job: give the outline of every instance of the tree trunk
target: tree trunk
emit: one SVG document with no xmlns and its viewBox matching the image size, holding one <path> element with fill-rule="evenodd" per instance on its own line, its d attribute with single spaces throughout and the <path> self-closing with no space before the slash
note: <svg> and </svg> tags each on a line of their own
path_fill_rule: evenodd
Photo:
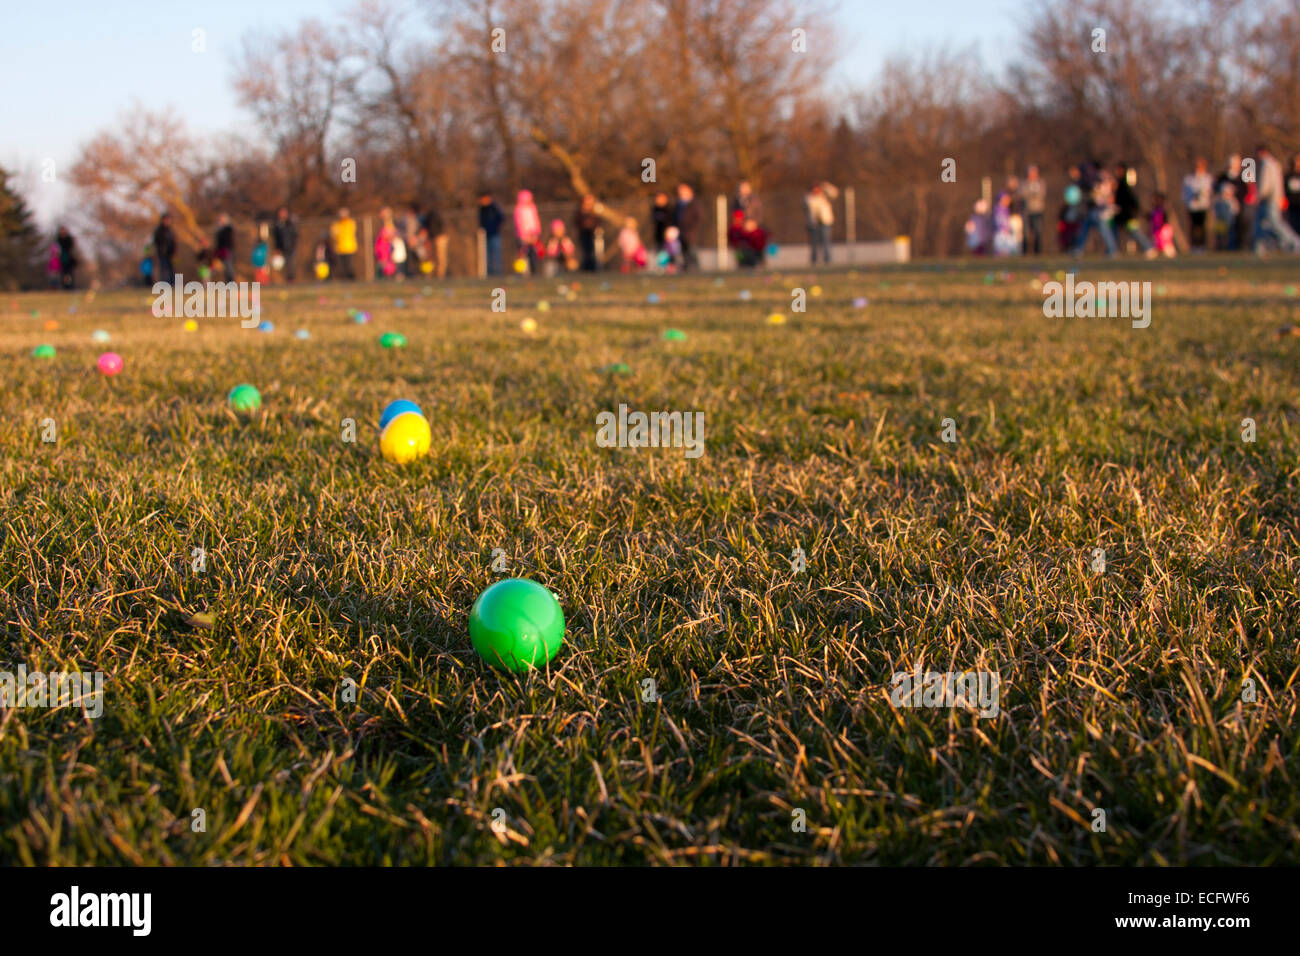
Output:
<svg viewBox="0 0 1300 956">
<path fill-rule="evenodd" d="M 579 197 L 593 194 L 590 186 L 580 166 L 568 150 L 553 141 L 537 126 L 532 126 L 529 133 L 540 148 L 555 159 L 563 168 L 568 176 L 571 185 Z M 621 229 L 627 217 L 597 201 L 595 210 L 604 220 Z"/>
</svg>

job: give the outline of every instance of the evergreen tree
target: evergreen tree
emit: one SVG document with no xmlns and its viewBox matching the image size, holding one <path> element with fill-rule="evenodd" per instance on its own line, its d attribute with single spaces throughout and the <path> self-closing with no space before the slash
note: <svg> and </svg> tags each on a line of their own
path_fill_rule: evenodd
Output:
<svg viewBox="0 0 1300 956">
<path fill-rule="evenodd" d="M 31 212 L 21 195 L 11 186 L 9 174 L 0 167 L 0 289 L 11 291 L 21 288 L 40 288 L 42 279 L 40 258 L 41 237 L 32 220 Z"/>
</svg>

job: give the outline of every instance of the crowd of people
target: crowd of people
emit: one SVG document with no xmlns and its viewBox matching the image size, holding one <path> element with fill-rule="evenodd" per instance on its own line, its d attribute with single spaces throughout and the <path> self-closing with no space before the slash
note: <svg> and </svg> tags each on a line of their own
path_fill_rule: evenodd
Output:
<svg viewBox="0 0 1300 956">
<path fill-rule="evenodd" d="M 488 275 L 504 274 L 504 238 L 513 225 L 515 273 L 551 275 L 616 267 L 627 273 L 655 266 L 666 272 L 698 270 L 698 236 L 702 215 L 692 187 L 682 182 L 672 194 L 657 192 L 650 203 L 649 218 L 654 256 L 652 261 L 634 217 L 620 217 L 590 194 L 582 196 L 569 223 L 557 217 L 545 225 L 531 191 L 519 190 L 510 218 L 490 191 L 479 194 L 477 211 Z M 448 267 L 448 233 L 438 209 L 412 203 L 396 216 L 390 207 L 381 208 L 372 246 L 376 279 L 397 279 L 421 275 L 445 277 Z M 313 248 L 313 271 L 317 279 L 352 280 L 359 276 L 356 260 L 362 249 L 358 223 L 348 208 L 341 208 Z M 258 224 L 259 239 L 252 249 L 251 262 L 259 275 L 295 280 L 299 237 L 297 220 L 282 206 L 272 221 Z M 742 182 L 736 192 L 729 241 L 741 266 L 761 265 L 769 248 L 767 231 L 760 225 L 761 203 L 748 182 Z M 142 281 L 175 281 L 178 242 L 170 213 L 162 213 L 141 262 Z M 213 239 L 196 252 L 198 278 L 233 279 L 235 268 L 235 233 L 228 214 L 220 214 Z M 815 212 L 825 260 L 829 262 L 829 226 L 834 216 L 828 201 Z M 601 252 L 607 227 L 616 240 Z M 820 183 L 814 191 L 828 190 L 834 199 L 834 187 Z"/>
<path fill-rule="evenodd" d="M 490 191 L 478 196 L 477 223 L 482 235 L 487 275 L 504 274 L 504 239 L 513 226 L 515 273 L 547 275 L 614 268 L 628 273 L 653 267 L 665 272 L 684 272 L 699 269 L 698 249 L 702 213 L 691 184 L 680 183 L 671 194 L 660 190 L 651 199 L 649 214 L 653 259 L 634 217 L 620 217 L 589 193 L 580 199 L 569 223 L 557 217 L 545 224 L 530 190 L 519 190 L 509 217 Z M 380 210 L 373 248 L 376 278 L 393 279 L 423 275 L 445 277 L 448 267 L 448 234 L 437 208 L 411 203 L 397 216 L 389 206 Z M 741 268 L 760 267 L 773 249 L 762 221 L 762 203 L 749 181 L 740 182 L 731 203 L 727 241 Z M 346 207 L 339 209 L 327 232 L 320 236 L 313 251 L 313 272 L 318 279 L 357 279 L 356 257 L 362 251 L 357 221 Z M 251 255 L 258 273 L 273 273 L 294 282 L 298 239 L 298 221 L 283 206 L 270 224 L 259 224 L 260 239 Z M 829 262 L 836 186 L 819 181 L 804 198 L 812 263 Z M 162 214 L 141 266 L 146 282 L 156 274 L 162 281 L 174 281 L 177 243 L 169 214 Z M 235 235 L 228 216 L 222 213 L 212 242 L 197 252 L 200 279 L 215 273 L 228 280 L 234 275 Z M 606 230 L 616 238 L 607 248 L 602 240 Z"/>
<path fill-rule="evenodd" d="M 1198 158 L 1182 183 L 1181 199 L 1191 224 L 1184 247 L 1191 252 L 1248 250 L 1262 255 L 1271 245 L 1288 252 L 1300 252 L 1300 156 L 1294 157 L 1289 174 L 1267 146 L 1260 145 L 1250 159 L 1232 154 L 1220 174 L 1212 176 L 1205 158 Z M 1129 240 L 1146 257 L 1176 255 L 1176 230 L 1167 195 L 1157 190 L 1144 210 L 1138 195 L 1136 170 L 1122 161 L 1112 166 L 1093 160 L 1069 168 L 1056 217 L 1057 249 L 1080 256 L 1096 232 L 1107 255 L 1112 256 Z M 1024 179 L 1012 175 L 992 200 L 978 199 L 965 225 L 966 249 L 976 255 L 1010 256 L 1043 254 L 1046 245 L 1045 222 L 1049 193 L 1037 167 L 1029 166 Z"/>
<path fill-rule="evenodd" d="M 590 194 L 582 196 L 569 223 L 556 217 L 544 228 L 532 192 L 523 189 L 517 195 L 512 218 L 517 256 L 513 264 L 516 273 L 553 275 L 573 271 L 595 272 L 615 260 L 624 273 L 647 268 L 651 261 L 634 217 L 620 217 Z M 668 271 L 686 271 L 698 267 L 697 237 L 701 216 L 691 185 L 679 184 L 672 199 L 666 192 L 657 192 L 651 203 L 650 220 L 657 265 Z M 487 274 L 496 275 L 504 273 L 502 246 L 507 217 L 492 195 L 485 192 L 479 196 L 478 225 L 484 236 Z M 601 261 L 601 237 L 604 223 L 617 228 L 616 239 Z"/>
<path fill-rule="evenodd" d="M 692 186 L 681 182 L 672 193 L 655 192 L 649 207 L 649 230 L 654 254 L 645 246 L 636 218 L 619 216 L 589 193 L 580 199 L 569 222 L 557 217 L 545 224 L 530 190 L 519 190 L 510 217 L 488 190 L 478 196 L 477 218 L 488 276 L 505 273 L 504 240 L 513 231 L 516 274 L 544 275 L 615 268 L 628 273 L 650 268 L 669 273 L 697 270 L 702 213 Z M 1261 254 L 1269 245 L 1300 253 L 1300 156 L 1294 157 L 1288 174 L 1266 146 L 1259 146 L 1251 158 L 1232 155 L 1216 177 L 1200 158 L 1182 183 L 1181 199 L 1191 226 L 1184 247 L 1192 251 L 1249 249 Z M 1081 255 L 1096 232 L 1107 255 L 1115 255 L 1129 242 L 1148 257 L 1176 255 L 1176 228 L 1167 196 L 1157 190 L 1144 209 L 1138 195 L 1136 170 L 1122 161 L 1111 166 L 1092 160 L 1069 168 L 1056 215 L 1056 245 L 1060 251 Z M 1023 179 L 1011 175 L 993 199 L 978 199 L 965 225 L 966 249 L 975 255 L 1038 255 L 1048 252 L 1047 217 L 1050 191 L 1038 168 L 1030 165 Z M 413 202 L 396 213 L 388 206 L 380 210 L 372 248 L 376 278 L 391 279 L 447 275 L 449 235 L 438 208 Z M 739 268 L 759 268 L 774 252 L 761 200 L 749 181 L 741 181 L 730 201 L 726 242 Z M 296 281 L 300 223 L 282 206 L 271 220 L 260 222 L 250 258 L 258 279 Z M 357 220 L 345 206 L 313 242 L 312 271 L 317 279 L 353 280 L 360 275 L 356 260 L 363 247 Z M 802 198 L 811 264 L 829 263 L 838 187 L 820 180 Z M 144 283 L 175 281 L 178 241 L 170 213 L 161 214 L 139 266 Z M 197 277 L 235 279 L 236 231 L 229 215 L 221 213 L 210 241 L 197 251 Z M 47 268 L 51 287 L 75 288 L 78 259 L 75 239 L 61 226 L 51 244 Z"/>
</svg>

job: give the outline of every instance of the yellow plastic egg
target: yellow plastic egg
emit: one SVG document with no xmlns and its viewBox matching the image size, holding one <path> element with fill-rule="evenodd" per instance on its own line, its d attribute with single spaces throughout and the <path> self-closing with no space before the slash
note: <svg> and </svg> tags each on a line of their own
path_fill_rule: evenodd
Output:
<svg viewBox="0 0 1300 956">
<path fill-rule="evenodd" d="M 392 419 L 381 434 L 380 446 L 383 457 L 393 463 L 404 464 L 414 461 L 428 454 L 431 443 L 431 431 L 427 420 L 420 414 L 413 412 L 406 412 Z"/>
</svg>

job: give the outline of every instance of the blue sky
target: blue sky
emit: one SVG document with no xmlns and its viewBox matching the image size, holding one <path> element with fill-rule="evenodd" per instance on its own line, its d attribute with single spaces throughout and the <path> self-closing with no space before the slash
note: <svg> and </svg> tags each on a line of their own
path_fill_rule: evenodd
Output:
<svg viewBox="0 0 1300 956">
<path fill-rule="evenodd" d="M 191 129 L 201 133 L 233 128 L 243 120 L 230 86 L 231 61 L 244 33 L 284 29 L 312 15 L 328 22 L 351 4 L 324 0 L 225 0 L 219 3 L 178 0 L 49 0 L 9 3 L 0 37 L 0 89 L 5 89 L 0 164 L 13 171 L 43 225 L 48 226 L 67 199 L 58 178 L 84 142 L 137 100 L 150 107 L 170 106 L 186 117 Z M 945 45 L 957 49 L 974 45 L 987 66 L 999 67 L 1014 33 L 1014 18 L 1025 8 L 1012 0 L 923 0 L 913 4 L 872 0 L 841 0 L 833 19 L 842 53 L 835 80 L 847 85 L 870 81 L 885 56 L 898 51 Z M 43 184 L 40 174 L 43 159 L 55 160 L 56 183 Z M 206 53 L 192 51 L 193 30 L 205 30 Z"/>
</svg>

